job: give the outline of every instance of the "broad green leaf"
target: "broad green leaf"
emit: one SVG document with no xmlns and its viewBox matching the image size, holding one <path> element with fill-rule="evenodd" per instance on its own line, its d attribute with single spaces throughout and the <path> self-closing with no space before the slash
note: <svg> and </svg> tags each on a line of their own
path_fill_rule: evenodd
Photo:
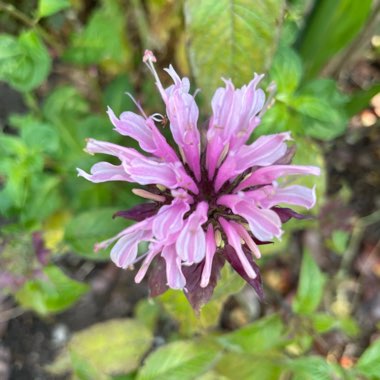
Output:
<svg viewBox="0 0 380 380">
<path fill-rule="evenodd" d="M 73 33 L 71 37 L 71 43 L 68 49 L 64 54 L 64 58 L 73 63 L 85 65 L 108 62 L 114 64 L 121 65 L 125 65 L 128 53 L 128 50 L 125 29 L 125 16 L 123 11 L 118 4 L 118 2 L 112 1 L 105 1 L 103 6 L 94 11 L 84 29 L 81 33 Z"/>
<path fill-rule="evenodd" d="M 238 352 L 242 352 L 254 354 L 258 354 L 260 353 L 278 349 L 284 346 L 287 342 L 285 334 L 285 327 L 281 319 L 278 315 L 274 314 L 268 317 L 264 318 L 257 321 L 231 333 L 222 336 L 217 338 L 218 342 L 228 349 Z"/>
<path fill-rule="evenodd" d="M 11 86 L 20 91 L 29 91 L 40 85 L 46 78 L 50 71 L 51 63 L 51 59 L 45 46 L 38 36 L 36 32 L 32 31 L 28 31 L 22 33 L 18 38 L 5 34 L 0 34 L 0 79 L 8 82 Z"/>
<path fill-rule="evenodd" d="M 258 0 L 254 2 L 247 0 L 222 0 L 218 1 L 210 0 L 186 0 L 185 5 L 185 14 L 187 34 L 189 45 L 189 55 L 192 68 L 198 85 L 209 101 L 216 88 L 222 86 L 221 77 L 231 78 L 238 87 L 252 80 L 254 72 L 265 72 L 269 67 L 276 47 L 282 19 L 284 0 Z"/>
<path fill-rule="evenodd" d="M 68 0 L 39 0 L 38 5 L 37 16 L 40 18 L 49 16 L 54 14 L 62 10 L 66 9 L 70 7 L 70 1 Z"/>
<path fill-rule="evenodd" d="M 256 356 L 239 353 L 228 353 L 223 355 L 216 365 L 214 371 L 230 380 L 276 380 L 280 379 L 281 370 L 283 359 L 280 355 L 270 355 L 260 356 L 260 353 Z"/>
<path fill-rule="evenodd" d="M 355 367 L 359 371 L 370 379 L 377 380 L 375 379 L 380 379 L 380 338 L 374 342 L 367 348 L 359 359 Z"/>
<path fill-rule="evenodd" d="M 164 346 L 158 349 L 148 356 L 137 377 L 137 380 L 194 380 L 207 371 L 218 356 L 218 348 L 214 346 L 201 341 L 178 341 Z"/>
<path fill-rule="evenodd" d="M 293 372 L 292 380 L 330 380 L 334 378 L 333 376 L 334 372 L 333 367 L 328 364 L 322 357 L 316 356 L 311 356 L 307 357 L 302 357 L 289 361 L 288 366 Z"/>
<path fill-rule="evenodd" d="M 86 284 L 80 283 L 68 277 L 56 266 L 51 265 L 44 268 L 43 272 L 46 277 L 26 282 L 25 284 L 15 295 L 18 302 L 26 309 L 31 309 L 38 313 L 38 314 L 45 315 L 62 311 L 68 308 L 80 298 L 83 294 L 87 292 L 88 288 Z"/>
<path fill-rule="evenodd" d="M 326 281 L 326 276 L 322 273 L 309 252 L 305 250 L 303 257 L 301 268 L 300 277 L 296 296 L 292 305 L 295 312 L 301 314 L 311 314 L 318 308 L 323 296 L 323 292 Z"/>
<path fill-rule="evenodd" d="M 88 363 L 100 373 L 108 375 L 131 372 L 138 367 L 143 356 L 151 346 L 153 339 L 152 333 L 144 325 L 137 321 L 132 319 L 115 319 L 93 325 L 74 334 L 68 344 L 68 351 L 73 355 Z"/>
<path fill-rule="evenodd" d="M 311 78 L 315 77 L 332 57 L 346 47 L 353 39 L 361 29 L 368 16 L 371 9 L 372 0 L 355 1 L 349 0 L 339 0 L 335 1 L 327 0 L 321 0 L 316 3 L 311 15 L 305 24 L 305 28 L 302 34 L 299 49 L 302 58 L 304 62 L 306 77 Z"/>
<path fill-rule="evenodd" d="M 107 250 L 102 250 L 96 253 L 94 251 L 94 245 L 98 242 L 112 237 L 130 225 L 132 223 L 124 219 L 118 218 L 113 220 L 112 217 L 116 210 L 108 208 L 103 209 L 98 209 L 85 212 L 76 216 L 70 221 L 66 227 L 64 240 L 69 244 L 71 249 L 77 254 L 92 260 L 108 260 L 109 254 Z"/>
</svg>

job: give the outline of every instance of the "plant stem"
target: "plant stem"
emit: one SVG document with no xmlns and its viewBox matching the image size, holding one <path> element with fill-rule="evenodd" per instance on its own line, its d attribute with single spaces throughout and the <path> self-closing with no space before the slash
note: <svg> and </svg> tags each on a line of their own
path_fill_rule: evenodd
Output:
<svg viewBox="0 0 380 380">
<path fill-rule="evenodd" d="M 59 42 L 54 39 L 51 34 L 38 25 L 38 20 L 34 20 L 24 13 L 19 10 L 11 4 L 7 4 L 0 0 L 0 12 L 2 11 L 8 13 L 9 15 L 25 24 L 28 27 L 36 29 L 37 31 L 46 42 L 59 52 L 63 50 Z"/>
</svg>

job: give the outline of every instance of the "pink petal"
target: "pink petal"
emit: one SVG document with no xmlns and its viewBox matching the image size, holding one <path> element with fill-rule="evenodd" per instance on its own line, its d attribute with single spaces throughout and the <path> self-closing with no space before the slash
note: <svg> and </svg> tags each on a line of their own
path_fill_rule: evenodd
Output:
<svg viewBox="0 0 380 380">
<path fill-rule="evenodd" d="M 258 185 L 270 184 L 278 178 L 283 176 L 294 175 L 320 175 L 320 168 L 313 166 L 284 165 L 275 165 L 268 167 L 264 168 L 260 168 L 247 178 L 241 182 L 239 186 L 235 189 L 238 191 L 251 186 Z"/>
<path fill-rule="evenodd" d="M 134 182 L 131 178 L 125 171 L 122 165 L 113 165 L 107 162 L 100 162 L 93 165 L 91 169 L 91 174 L 87 173 L 81 169 L 77 168 L 78 176 L 81 176 L 90 181 L 94 183 L 98 183 L 112 181 L 121 181 Z"/>
<path fill-rule="evenodd" d="M 188 265 L 202 261 L 204 259 L 206 250 L 206 238 L 202 226 L 207 220 L 208 203 L 204 202 L 200 202 L 197 206 L 196 210 L 192 213 L 186 221 L 184 226 L 177 240 L 176 247 L 178 254 L 184 262 Z"/>
<path fill-rule="evenodd" d="M 162 207 L 154 218 L 153 227 L 153 233 L 156 239 L 162 240 L 169 235 L 177 232 L 182 229 L 183 223 L 183 218 L 185 214 L 190 208 L 189 204 L 180 199 L 175 199 L 170 205 L 166 205 Z"/>
<path fill-rule="evenodd" d="M 296 185 L 286 187 L 282 188 L 274 188 L 273 193 L 260 201 L 262 207 L 268 208 L 272 208 L 280 203 L 284 203 L 297 206 L 301 206 L 309 209 L 314 206 L 316 201 L 315 188 L 311 189 L 303 186 L 297 185 Z"/>
<path fill-rule="evenodd" d="M 185 93 L 176 88 L 168 98 L 167 105 L 167 112 L 170 122 L 170 126 L 174 139 L 183 152 L 185 157 L 186 161 L 198 180 L 200 180 L 200 135 L 197 126 L 199 111 L 194 99 L 190 94 Z"/>
<path fill-rule="evenodd" d="M 282 157 L 283 157 L 287 150 L 286 140 L 291 140 L 290 133 L 287 132 L 278 134 L 259 137 L 254 143 L 248 146 L 246 145 L 242 146 L 237 152 L 231 151 L 220 168 L 217 175 L 215 185 L 215 189 L 217 192 L 228 179 L 233 178 L 242 173 L 250 167 L 259 166 L 267 166 L 272 164 Z"/>
<path fill-rule="evenodd" d="M 166 264 L 167 278 L 168 282 L 168 286 L 173 289 L 183 289 L 186 284 L 186 280 L 182 272 L 181 267 L 181 258 L 177 254 L 176 249 L 174 244 L 164 247 L 162 251 L 162 256 L 165 260 Z"/>
<path fill-rule="evenodd" d="M 209 283 L 212 269 L 212 265 L 214 256 L 216 251 L 216 246 L 214 230 L 212 225 L 211 222 L 208 226 L 206 234 L 206 246 L 205 261 L 202 273 L 200 285 L 203 288 L 207 287 Z"/>
<path fill-rule="evenodd" d="M 238 257 L 247 275 L 251 278 L 256 278 L 257 275 L 250 264 L 242 249 L 241 244 L 240 235 L 236 230 L 232 223 L 228 222 L 227 220 L 220 216 L 219 221 L 223 229 L 226 234 L 228 242 L 235 250 Z"/>
</svg>

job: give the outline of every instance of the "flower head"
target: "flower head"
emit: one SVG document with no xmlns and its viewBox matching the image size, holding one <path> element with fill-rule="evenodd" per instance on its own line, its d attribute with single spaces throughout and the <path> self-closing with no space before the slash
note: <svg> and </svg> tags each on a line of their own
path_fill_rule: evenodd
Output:
<svg viewBox="0 0 380 380">
<path fill-rule="evenodd" d="M 283 177 L 298 175 L 320 175 L 318 167 L 289 165 L 295 150 L 286 143 L 292 139 L 289 132 L 262 136 L 249 145 L 247 142 L 253 131 L 260 123 L 261 117 L 268 104 L 262 89 L 257 87 L 263 75 L 255 75 L 251 83 L 236 89 L 230 80 L 224 80 L 226 86 L 217 89 L 211 102 L 212 115 L 206 128 L 198 128 L 199 111 L 194 96 L 189 93 L 190 87 L 188 78 L 180 78 L 171 65 L 166 71 L 174 82 L 167 88 L 163 87 L 153 64 L 156 60 L 152 52 L 146 51 L 143 60 L 155 78 L 156 85 L 165 104 L 175 147 L 170 145 L 155 124 L 165 119 L 161 114 L 147 116 L 138 104 L 142 116 L 131 112 L 124 112 L 118 118 L 110 108 L 107 112 L 116 131 L 137 141 L 144 154 L 134 149 L 92 139 L 88 139 L 86 149 L 89 154 L 100 153 L 114 156 L 120 160 L 120 165 L 113 165 L 107 162 L 99 162 L 91 168 L 90 175 L 79 168 L 78 174 L 93 182 L 118 181 L 134 182 L 142 186 L 132 192 L 150 201 L 115 214 L 138 222 L 109 240 L 97 244 L 95 249 L 103 249 L 115 242 L 110 255 L 115 264 L 122 268 L 129 268 L 138 261 L 143 260 L 134 280 L 140 283 L 151 265 L 149 284 L 152 296 L 158 295 L 168 288 L 183 289 L 192 306 L 197 309 L 210 298 L 219 276 L 220 271 L 226 261 L 262 296 L 261 280 L 258 267 L 253 259 L 260 257 L 259 245 L 281 237 L 283 232 L 281 225 L 292 217 L 299 218 L 303 216 L 289 209 L 277 205 L 286 204 L 311 208 L 315 203 L 315 190 L 298 185 L 282 186 L 277 180 Z M 143 241 L 149 243 L 147 253 L 138 256 L 138 244 Z"/>
</svg>

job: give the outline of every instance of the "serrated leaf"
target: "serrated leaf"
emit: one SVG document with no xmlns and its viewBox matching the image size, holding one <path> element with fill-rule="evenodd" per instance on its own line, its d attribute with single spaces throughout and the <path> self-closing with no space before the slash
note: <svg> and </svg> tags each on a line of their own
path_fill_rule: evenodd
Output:
<svg viewBox="0 0 380 380">
<path fill-rule="evenodd" d="M 332 367 L 321 357 L 317 356 L 311 356 L 307 357 L 303 357 L 299 358 L 289 361 L 288 366 L 292 371 L 294 376 L 293 375 L 292 379 L 297 380 L 330 380 L 335 377 L 333 377 L 334 371 Z"/>
<path fill-rule="evenodd" d="M 70 7 L 70 1 L 68 0 L 39 0 L 38 5 L 37 16 L 40 18 L 50 16 L 62 10 L 66 9 Z"/>
<path fill-rule="evenodd" d="M 137 380 L 192 380 L 197 378 L 208 369 L 215 360 L 218 354 L 218 347 L 203 342 L 189 341 L 178 341 L 164 346 L 158 349 L 148 356 L 137 377 Z"/>
<path fill-rule="evenodd" d="M 235 84 L 240 86 L 252 79 L 254 72 L 265 72 L 269 66 L 277 44 L 278 36 L 282 20 L 282 11 L 284 3 L 282 0 L 258 0 L 254 2 L 247 0 L 221 0 L 216 2 L 212 0 L 186 0 L 185 5 L 185 13 L 187 36 L 189 43 L 189 53 L 191 65 L 198 85 L 209 101 L 215 89 L 221 85 L 221 77 L 232 78 Z"/>
<path fill-rule="evenodd" d="M 218 342 L 228 349 L 234 351 L 254 354 L 258 354 L 260 353 L 278 349 L 284 346 L 287 342 L 285 334 L 285 327 L 280 317 L 275 314 L 259 320 L 231 333 L 222 336 L 217 338 Z"/>
<path fill-rule="evenodd" d="M 300 277 L 296 296 L 292 305 L 295 312 L 301 314 L 311 314 L 318 308 L 323 296 L 323 292 L 326 281 L 326 276 L 322 273 L 309 252 L 305 250 L 303 257 L 301 268 Z"/>
<path fill-rule="evenodd" d="M 8 82 L 11 86 L 20 91 L 29 91 L 40 85 L 46 78 L 50 71 L 51 63 L 51 59 L 45 46 L 35 31 L 28 31 L 22 33 L 18 38 L 5 34 L 0 35 L 0 79 Z"/>
<path fill-rule="evenodd" d="M 278 93 L 283 96 L 284 95 L 292 94 L 295 92 L 299 85 L 302 77 L 303 71 L 301 59 L 295 51 L 289 47 L 285 46 L 281 46 L 276 53 L 273 62 L 270 72 L 270 77 L 276 84 Z"/>
<path fill-rule="evenodd" d="M 364 352 L 359 359 L 355 367 L 358 370 L 363 374 L 371 379 L 380 379 L 380 339 L 378 339 L 369 346 Z"/>
<path fill-rule="evenodd" d="M 72 219 L 66 226 L 64 239 L 75 253 L 86 258 L 94 260 L 109 260 L 109 254 L 107 250 L 104 250 L 94 253 L 94 244 L 101 241 L 112 237 L 130 225 L 131 225 L 131 222 L 121 219 L 111 219 L 116 210 L 107 208 L 88 211 L 80 214 L 79 214 Z"/>
<path fill-rule="evenodd" d="M 78 300 L 88 289 L 87 285 L 76 281 L 68 277 L 56 266 L 51 265 L 44 268 L 43 272 L 46 277 L 26 282 L 24 286 L 16 293 L 16 299 L 24 308 L 33 310 L 42 315 L 46 315 L 59 312 L 65 310 Z"/>
<path fill-rule="evenodd" d="M 119 64 L 125 64 L 128 53 L 127 42 L 125 38 L 125 17 L 122 10 L 117 2 L 107 1 L 99 8 L 94 11 L 91 16 L 82 33 L 74 33 L 71 37 L 71 43 L 64 55 L 65 59 L 73 63 L 85 65 L 100 63 L 107 61 Z"/>
</svg>

